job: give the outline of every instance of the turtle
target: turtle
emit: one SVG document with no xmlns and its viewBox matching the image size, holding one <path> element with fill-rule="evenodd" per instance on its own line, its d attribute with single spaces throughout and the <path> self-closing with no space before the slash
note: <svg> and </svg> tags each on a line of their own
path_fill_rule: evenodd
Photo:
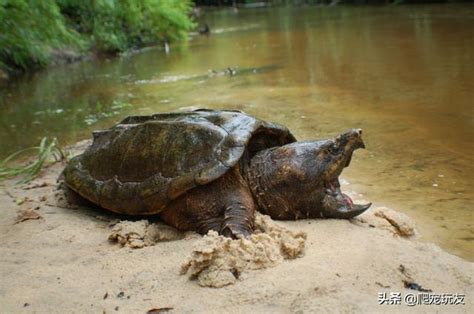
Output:
<svg viewBox="0 0 474 314">
<path fill-rule="evenodd" d="M 354 204 L 349 196 L 341 192 L 338 178 L 344 167 L 349 166 L 353 151 L 364 146 L 361 129 L 352 129 L 332 139 L 308 141 L 298 141 L 285 126 L 261 120 L 241 111 L 199 109 L 194 111 L 162 113 L 146 116 L 129 116 L 111 128 L 93 132 L 93 143 L 81 154 L 71 159 L 63 170 L 61 179 L 70 199 L 77 203 L 85 202 L 116 213 L 141 216 L 156 215 L 165 223 L 184 231 L 190 230 L 203 234 L 213 230 L 224 236 L 234 238 L 247 237 L 253 233 L 254 216 L 256 210 L 275 219 L 330 218 L 352 218 L 366 211 L 371 204 Z"/>
</svg>

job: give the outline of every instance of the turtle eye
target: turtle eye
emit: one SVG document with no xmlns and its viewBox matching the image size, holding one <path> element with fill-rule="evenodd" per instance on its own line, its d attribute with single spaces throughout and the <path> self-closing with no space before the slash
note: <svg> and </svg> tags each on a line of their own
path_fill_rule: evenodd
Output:
<svg viewBox="0 0 474 314">
<path fill-rule="evenodd" d="M 338 148 L 336 144 L 334 142 L 333 144 L 329 146 L 328 150 L 331 155 L 336 155 L 338 152 Z"/>
</svg>

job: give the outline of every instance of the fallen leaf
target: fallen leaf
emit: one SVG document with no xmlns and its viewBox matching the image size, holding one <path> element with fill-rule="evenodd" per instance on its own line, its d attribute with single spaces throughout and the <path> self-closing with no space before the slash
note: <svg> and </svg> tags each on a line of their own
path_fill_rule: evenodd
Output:
<svg viewBox="0 0 474 314">
<path fill-rule="evenodd" d="M 28 209 L 22 210 L 18 212 L 15 222 L 15 224 L 28 220 L 33 220 L 40 219 L 43 217 L 38 213 L 30 208 Z"/>
<path fill-rule="evenodd" d="M 26 197 L 24 198 L 17 198 L 15 201 L 16 204 L 19 205 L 23 204 L 27 199 Z"/>
</svg>

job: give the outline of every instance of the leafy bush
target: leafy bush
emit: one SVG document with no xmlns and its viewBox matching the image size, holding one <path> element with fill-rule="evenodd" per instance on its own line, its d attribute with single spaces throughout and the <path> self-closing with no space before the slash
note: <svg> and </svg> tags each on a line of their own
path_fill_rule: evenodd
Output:
<svg viewBox="0 0 474 314">
<path fill-rule="evenodd" d="M 123 51 L 131 47 L 137 47 L 161 41 L 172 41 L 184 38 L 194 26 L 188 15 L 192 7 L 191 1 L 187 0 L 45 0 L 38 1 L 17 0 L 0 0 L 0 68 L 10 70 L 14 68 L 26 69 L 49 64 L 52 50 L 66 47 L 78 50 L 87 48 L 102 52 L 112 53 Z"/>
<path fill-rule="evenodd" d="M 93 47 L 99 51 L 112 52 L 122 51 L 132 46 L 138 46 L 159 41 L 172 41 L 183 38 L 194 25 L 187 15 L 191 8 L 191 2 L 184 0 L 144 0 L 140 1 L 130 0 L 58 0 L 62 11 L 73 22 L 77 30 L 90 36 Z"/>
<path fill-rule="evenodd" d="M 52 48 L 58 48 L 68 44 L 78 45 L 80 42 L 78 35 L 72 30 L 67 28 L 64 19 L 61 14 L 57 5 L 54 0 L 31 1 L 25 0 L 0 0 L 0 64 L 4 69 L 11 70 L 7 66 L 25 69 L 39 66 L 43 66 L 48 63 Z"/>
</svg>

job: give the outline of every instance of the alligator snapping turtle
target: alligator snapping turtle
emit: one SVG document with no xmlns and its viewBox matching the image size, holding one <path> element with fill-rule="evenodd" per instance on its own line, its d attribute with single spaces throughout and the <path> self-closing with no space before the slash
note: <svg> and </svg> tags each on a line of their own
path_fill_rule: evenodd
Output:
<svg viewBox="0 0 474 314">
<path fill-rule="evenodd" d="M 156 114 L 151 116 L 130 116 L 108 130 L 93 132 L 93 144 L 82 154 L 70 160 L 63 172 L 64 187 L 78 199 L 85 200 L 116 213 L 135 215 L 158 215 L 164 222 L 181 230 L 193 230 L 203 234 L 211 230 L 230 237 L 247 236 L 252 233 L 254 212 L 258 210 L 276 219 L 325 218 L 351 218 L 364 212 L 371 204 L 355 205 L 348 196 L 341 192 L 338 178 L 343 168 L 349 165 L 353 151 L 364 146 L 360 129 L 353 129 L 330 140 L 298 142 L 286 127 L 260 120 L 239 111 L 198 110 L 193 112 Z"/>
</svg>

